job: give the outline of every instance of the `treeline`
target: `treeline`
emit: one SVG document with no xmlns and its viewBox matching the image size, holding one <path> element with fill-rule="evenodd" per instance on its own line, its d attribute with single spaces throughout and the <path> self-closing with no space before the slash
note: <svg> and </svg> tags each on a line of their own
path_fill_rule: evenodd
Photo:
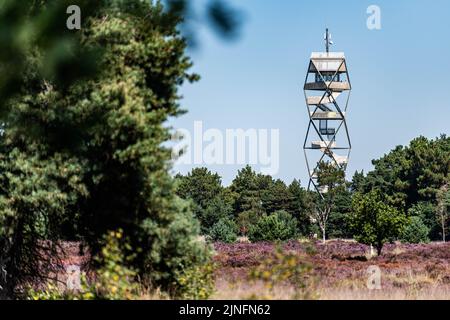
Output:
<svg viewBox="0 0 450 320">
<path fill-rule="evenodd" d="M 356 172 L 351 181 L 344 182 L 342 188 L 336 188 L 327 228 L 327 238 L 350 238 L 358 236 L 360 225 L 355 225 L 355 212 L 363 200 L 362 196 L 370 196 L 389 207 L 384 211 L 392 209 L 388 218 L 397 215 L 403 219 L 398 234 L 388 235 L 386 241 L 399 239 L 409 242 L 425 242 L 443 239 L 448 229 L 448 209 L 450 202 L 450 195 L 448 190 L 450 159 L 450 139 L 444 135 L 433 140 L 422 137 L 415 139 L 406 147 L 399 146 L 379 159 L 373 161 L 374 168 L 370 173 Z M 267 175 L 257 174 L 249 165 L 238 172 L 230 186 L 224 187 L 218 174 L 211 172 L 205 168 L 196 168 L 186 175 L 176 175 L 177 194 L 182 198 L 191 200 L 192 209 L 201 224 L 202 232 L 213 240 L 231 242 L 236 240 L 238 236 L 247 236 L 253 241 L 310 237 L 321 232 L 314 218 L 321 200 L 315 192 L 308 191 L 295 179 L 288 185 Z M 367 211 L 376 211 L 372 208 Z"/>
<path fill-rule="evenodd" d="M 265 217 L 276 214 L 280 221 L 281 229 L 285 229 L 289 224 L 295 222 L 295 230 L 290 230 L 291 234 L 286 234 L 287 238 L 294 236 L 294 231 L 304 235 L 311 234 L 313 226 L 309 221 L 309 213 L 312 209 L 311 202 L 313 194 L 302 188 L 299 181 L 295 180 L 289 185 L 280 180 L 275 180 L 269 176 L 255 173 L 250 166 L 245 166 L 237 175 L 230 187 L 222 187 L 221 177 L 205 168 L 195 168 L 187 176 L 176 175 L 176 193 L 182 198 L 192 200 L 192 210 L 201 223 L 201 229 L 204 235 L 212 235 L 214 240 L 235 241 L 238 235 L 253 235 L 254 226 Z M 283 241 L 284 237 L 280 237 Z"/>
</svg>

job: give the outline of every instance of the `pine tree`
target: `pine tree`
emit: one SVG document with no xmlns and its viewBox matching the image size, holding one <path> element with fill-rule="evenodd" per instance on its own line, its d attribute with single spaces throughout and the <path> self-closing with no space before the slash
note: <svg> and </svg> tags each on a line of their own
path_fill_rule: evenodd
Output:
<svg viewBox="0 0 450 320">
<path fill-rule="evenodd" d="M 312 203 L 312 199 L 307 191 L 303 188 L 298 180 L 294 180 L 288 187 L 289 196 L 288 200 L 289 202 L 287 211 L 298 221 L 298 227 L 301 235 L 306 236 L 310 235 L 311 227 L 311 222 L 310 217 L 313 207 Z"/>
<path fill-rule="evenodd" d="M 263 213 L 262 201 L 261 196 L 261 190 L 258 184 L 257 174 L 255 173 L 249 165 L 248 165 L 241 170 L 239 170 L 237 175 L 233 181 L 230 187 L 231 191 L 237 193 L 237 198 L 235 204 L 235 210 L 237 214 L 247 211 L 251 210 L 261 214 Z"/>
<path fill-rule="evenodd" d="M 177 30 L 180 18 L 164 11 L 162 5 L 135 0 L 123 1 L 109 1 L 92 17 L 88 17 L 79 35 L 80 46 L 85 49 L 102 48 L 102 54 L 96 62 L 100 67 L 95 77 L 76 82 L 67 86 L 39 72 L 39 47 L 29 53 L 20 94 L 9 102 L 9 111 L 3 116 L 4 132 L 1 140 L 0 177 L 1 182 L 0 207 L 1 264 L 6 264 L 9 278 L 8 285 L 11 289 L 20 282 L 25 275 L 42 275 L 43 271 L 36 268 L 38 256 L 34 254 L 42 251 L 42 240 L 55 240 L 67 237 L 86 241 L 94 257 L 101 249 L 103 236 L 110 231 L 121 229 L 134 251 L 127 263 L 139 272 L 144 281 L 174 293 L 189 282 L 180 281 L 184 273 L 207 262 L 206 248 L 196 240 L 199 230 L 186 203 L 175 197 L 173 181 L 168 172 L 170 168 L 170 150 L 162 145 L 171 135 L 164 123 L 171 117 L 180 115 L 178 88 L 184 81 L 195 81 L 199 77 L 188 73 L 191 63 L 185 53 L 186 43 Z"/>
</svg>

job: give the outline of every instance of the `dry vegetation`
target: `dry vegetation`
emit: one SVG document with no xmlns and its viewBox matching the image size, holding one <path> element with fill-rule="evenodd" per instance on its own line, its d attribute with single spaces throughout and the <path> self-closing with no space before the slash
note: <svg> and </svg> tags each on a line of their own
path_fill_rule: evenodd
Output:
<svg viewBox="0 0 450 320">
<path fill-rule="evenodd" d="M 386 244 L 380 257 L 372 255 L 369 247 L 352 241 L 340 241 L 328 241 L 325 245 L 320 242 L 309 242 L 293 241 L 280 245 L 268 242 L 256 243 L 243 242 L 231 244 L 215 243 L 215 261 L 217 269 L 215 273 L 216 289 L 211 299 L 228 299 L 232 300 L 245 299 L 297 299 L 370 300 L 385 299 L 392 300 L 415 299 L 437 299 L 450 300 L 450 243 L 410 244 Z M 61 248 L 64 254 L 60 253 L 61 258 L 55 261 L 55 269 L 59 264 L 57 276 L 62 289 L 67 276 L 63 269 L 70 265 L 79 265 L 83 271 L 89 270 L 89 256 L 86 249 L 82 254 L 79 249 L 79 242 L 64 242 Z M 378 266 L 381 271 L 381 290 L 370 290 L 367 286 L 369 266 Z M 142 292 L 139 299 L 168 299 L 168 297 L 160 292 Z M 260 278 L 254 276 L 255 270 L 263 271 Z"/>
<path fill-rule="evenodd" d="M 282 246 L 282 251 L 286 253 L 299 256 L 303 260 L 311 264 L 313 269 L 304 276 L 308 279 L 308 287 L 301 290 L 307 293 L 306 298 L 315 299 L 450 299 L 450 244 L 435 243 L 429 244 L 396 244 L 386 245 L 381 256 L 377 257 L 371 256 L 369 247 L 357 243 L 345 241 L 332 241 L 324 245 L 320 243 L 302 243 L 293 241 Z M 216 254 L 215 259 L 219 267 L 216 274 L 216 284 L 217 290 L 212 299 L 247 299 L 252 298 L 275 299 L 290 299 L 296 296 L 297 290 L 297 283 L 290 281 L 284 282 L 273 287 L 267 285 L 266 281 L 256 280 L 249 276 L 252 271 L 269 258 L 274 255 L 276 245 L 269 243 L 240 243 L 236 244 L 215 244 Z M 381 290 L 368 290 L 367 285 L 368 276 L 367 268 L 373 265 L 378 266 L 381 270 Z"/>
</svg>

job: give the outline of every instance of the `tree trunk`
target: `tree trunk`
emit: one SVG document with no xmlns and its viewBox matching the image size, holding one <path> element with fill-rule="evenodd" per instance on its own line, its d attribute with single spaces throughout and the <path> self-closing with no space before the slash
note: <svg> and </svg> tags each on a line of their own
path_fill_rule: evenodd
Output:
<svg viewBox="0 0 450 320">
<path fill-rule="evenodd" d="M 383 244 L 382 243 L 378 243 L 376 246 L 377 251 L 377 255 L 380 256 L 382 251 Z"/>
<path fill-rule="evenodd" d="M 326 228 L 325 223 L 322 228 L 322 236 L 323 244 L 327 243 L 326 242 Z"/>
<path fill-rule="evenodd" d="M 445 220 L 443 215 L 441 222 L 442 232 L 443 241 L 444 243 L 446 242 L 445 227 Z"/>
</svg>

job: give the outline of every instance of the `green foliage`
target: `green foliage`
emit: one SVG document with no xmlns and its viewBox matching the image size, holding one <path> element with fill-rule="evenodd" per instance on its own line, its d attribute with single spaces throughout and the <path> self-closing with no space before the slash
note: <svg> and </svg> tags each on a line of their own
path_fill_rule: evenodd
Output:
<svg viewBox="0 0 450 320">
<path fill-rule="evenodd" d="M 132 256 L 126 256 L 122 248 L 124 242 L 128 250 L 131 249 L 124 238 L 123 231 L 119 229 L 118 231 L 112 231 L 105 235 L 101 252 L 94 260 L 99 267 L 91 281 L 87 280 L 85 275 L 83 275 L 81 288 L 72 291 L 66 290 L 64 291 L 52 282 L 48 283 L 44 290 L 37 290 L 31 289 L 28 293 L 28 299 L 35 300 L 130 300 L 139 299 L 141 292 L 141 286 L 137 283 L 136 278 L 138 273 L 130 268 L 126 267 L 126 260 L 130 260 Z"/>
<path fill-rule="evenodd" d="M 441 238 L 440 231 L 440 227 L 438 222 L 436 219 L 435 214 L 436 210 L 435 205 L 431 202 L 420 202 L 413 205 L 408 211 L 408 216 L 411 217 L 415 216 L 420 218 L 425 225 L 429 230 L 428 238 L 433 241 L 440 240 Z"/>
<path fill-rule="evenodd" d="M 10 291 L 24 275 L 38 276 L 44 272 L 36 267 L 39 257 L 41 240 L 54 240 L 64 238 L 85 240 L 95 256 L 101 252 L 103 236 L 110 230 L 122 229 L 136 253 L 132 260 L 124 262 L 127 268 L 137 270 L 144 282 L 167 291 L 176 291 L 178 272 L 208 263 L 209 250 L 197 240 L 199 229 L 187 205 L 175 197 L 173 181 L 168 172 L 172 152 L 162 145 L 171 137 L 165 122 L 171 117 L 180 115 L 178 87 L 186 81 L 195 81 L 199 76 L 187 73 L 192 63 L 185 54 L 186 44 L 177 29 L 180 19 L 163 10 L 162 5 L 136 0 L 107 2 L 94 16 L 86 16 L 78 44 L 82 50 L 102 49 L 103 55 L 94 61 L 99 68 L 95 77 L 65 85 L 39 72 L 39 59 L 43 53 L 37 46 L 28 53 L 19 94 L 8 101 L 7 111 L 1 115 L 4 131 L 0 143 L 1 215 L 0 262 L 5 264 L 9 277 L 7 286 L 2 286 Z"/>
<path fill-rule="evenodd" d="M 434 240 L 443 239 L 445 231 L 445 222 L 436 216 L 439 191 L 447 182 L 450 168 L 450 138 L 444 135 L 431 141 L 422 136 L 413 140 L 405 147 L 399 146 L 378 160 L 373 160 L 374 170 L 368 173 L 367 177 L 363 177 L 359 174 L 355 174 L 352 188 L 360 192 L 368 192 L 372 190 L 376 190 L 384 195 L 386 203 L 406 212 L 411 216 L 418 216 L 429 230 L 428 238 Z M 415 228 L 419 228 L 418 220 L 414 219 Z M 426 237 L 415 237 L 417 242 L 419 238 L 425 241 Z M 424 226 L 420 226 L 421 231 L 425 230 Z"/>
<path fill-rule="evenodd" d="M 360 172 L 356 171 L 353 176 L 352 179 L 350 186 L 351 191 L 354 192 L 363 192 L 364 190 L 364 185 L 365 179 L 364 172 L 363 170 Z"/>
<path fill-rule="evenodd" d="M 407 222 L 406 216 L 394 207 L 388 205 L 378 192 L 372 191 L 367 194 L 355 194 L 352 203 L 352 213 L 349 217 L 349 224 L 356 240 L 362 243 L 375 246 L 379 255 L 385 242 L 392 241 L 400 236 L 403 229 Z"/>
<path fill-rule="evenodd" d="M 188 39 L 191 44 L 196 44 L 196 38 L 193 29 L 199 21 L 206 20 L 213 30 L 226 39 L 232 39 L 237 36 L 241 22 L 239 11 L 232 7 L 225 0 L 209 0 L 205 2 L 205 8 L 199 12 L 197 6 L 194 5 L 194 1 L 186 0 L 167 0 L 167 9 L 172 15 L 181 16 L 183 17 L 183 21 L 182 28 L 184 35 Z"/>
<path fill-rule="evenodd" d="M 210 233 L 212 227 L 221 219 L 233 219 L 233 214 L 234 194 L 227 189 L 222 187 L 221 179 L 217 173 L 214 174 L 205 168 L 195 168 L 185 176 L 179 175 L 176 176 L 177 186 L 177 194 L 184 199 L 192 201 L 193 210 L 195 215 L 200 222 L 201 229 L 202 233 L 206 235 Z"/>
<path fill-rule="evenodd" d="M 310 219 L 311 213 L 314 207 L 312 198 L 310 193 L 300 186 L 300 181 L 294 180 L 288 187 L 289 196 L 288 200 L 288 206 L 287 210 L 298 222 L 298 227 L 299 233 L 303 236 L 308 236 L 311 232 L 311 224 Z"/>
<path fill-rule="evenodd" d="M 8 272 L 0 278 L 0 286 L 6 296 L 11 295 L 19 283 L 26 281 L 39 270 L 43 273 L 50 272 L 52 267 L 51 261 L 57 249 L 57 242 L 44 240 L 61 240 L 62 229 L 68 231 L 66 235 L 70 236 L 70 229 L 66 228 L 72 218 L 76 218 L 76 211 L 71 210 L 77 201 L 87 193 L 86 189 L 79 179 L 81 168 L 78 162 L 64 154 L 54 154 L 46 162 L 36 155 L 30 155 L 15 148 L 10 148 L 2 145 L 0 155 L 0 265 Z"/>
<path fill-rule="evenodd" d="M 298 234 L 297 229 L 297 222 L 288 212 L 284 211 L 279 211 L 267 216 L 263 216 L 256 224 L 250 227 L 249 234 L 249 240 L 253 242 L 262 241 L 274 241 L 279 240 L 284 241 L 296 238 Z"/>
<path fill-rule="evenodd" d="M 450 196 L 449 183 L 447 182 L 436 192 L 436 220 L 440 225 L 441 229 L 442 241 L 444 242 L 446 241 L 447 227 L 448 222 L 450 219 Z M 448 177 L 447 180 L 450 180 Z"/>
<path fill-rule="evenodd" d="M 262 214 L 263 212 L 262 202 L 261 195 L 261 187 L 262 179 L 258 179 L 257 175 L 252 169 L 249 165 L 248 165 L 241 170 L 239 170 L 237 175 L 233 181 L 230 187 L 231 191 L 238 195 L 235 204 L 235 211 L 238 214 L 245 211 L 252 210 Z"/>
<path fill-rule="evenodd" d="M 434 140 L 429 140 L 424 137 L 420 137 L 415 139 L 406 147 L 399 146 L 378 160 L 373 160 L 374 170 L 369 172 L 363 184 L 366 192 L 374 189 L 378 190 L 386 195 L 386 200 L 391 204 L 402 210 L 407 210 L 416 203 L 420 202 L 435 201 L 436 194 L 441 186 L 444 185 L 449 173 L 450 165 L 450 138 L 444 135 Z"/>
<path fill-rule="evenodd" d="M 132 248 L 124 237 L 122 230 L 114 232 L 109 232 L 104 241 L 104 245 L 99 255 L 94 259 L 97 266 L 94 276 L 89 280 L 83 274 L 81 288 L 73 291 L 64 291 L 58 288 L 55 284 L 50 282 L 44 290 L 36 290 L 32 289 L 28 291 L 28 299 L 37 300 L 128 300 L 141 299 L 147 290 L 143 283 L 138 282 L 139 277 L 137 272 L 127 266 L 127 261 L 133 260 L 134 253 L 131 253 Z M 208 261 L 206 264 L 191 265 L 185 268 L 177 269 L 171 289 L 170 294 L 174 297 L 186 299 L 206 299 L 214 292 L 214 265 Z M 126 251 L 130 255 L 125 255 Z"/>
<path fill-rule="evenodd" d="M 430 230 L 419 216 L 412 216 L 408 218 L 408 222 L 402 231 L 400 238 L 403 242 L 410 243 L 427 243 L 430 241 L 428 235 Z"/>
<path fill-rule="evenodd" d="M 32 288 L 30 288 L 27 292 L 27 300 L 64 300 L 67 298 L 60 290 L 57 286 L 49 282 L 45 288 L 45 289 L 40 290 L 36 290 Z"/>
<path fill-rule="evenodd" d="M 127 300 L 136 299 L 139 295 L 139 286 L 136 282 L 137 272 L 127 266 L 127 260 L 130 261 L 134 258 L 131 254 L 127 256 L 123 253 L 126 249 L 129 253 L 132 249 L 127 240 L 122 240 L 124 236 L 122 230 L 114 232 L 109 232 L 104 238 L 104 244 L 100 254 L 96 259 L 100 267 L 96 272 L 94 283 L 86 288 L 82 289 L 80 293 L 80 298 L 87 299 Z"/>
<path fill-rule="evenodd" d="M 335 200 L 338 194 L 344 192 L 346 187 L 345 180 L 345 173 L 341 167 L 329 162 L 321 161 L 315 171 L 317 178 L 317 186 L 327 192 L 321 192 L 319 197 L 316 194 L 315 207 L 312 211 L 312 215 L 317 222 L 321 230 L 324 243 L 326 239 L 327 226 L 330 215 L 335 206 Z"/>
<path fill-rule="evenodd" d="M 246 235 L 252 225 L 256 224 L 263 215 L 282 210 L 289 212 L 298 222 L 298 230 L 300 234 L 309 235 L 311 229 L 310 216 L 314 206 L 311 194 L 302 188 L 299 181 L 295 180 L 288 187 L 282 180 L 275 180 L 267 175 L 257 174 L 249 165 L 238 172 L 230 187 L 225 188 L 221 186 L 221 178 L 205 168 L 195 168 L 185 176 L 176 175 L 177 187 L 177 194 L 184 199 L 192 201 L 193 210 L 200 221 L 202 233 L 208 235 L 213 225 L 220 220 L 225 218 L 234 220 L 238 226 L 240 235 Z"/>
<path fill-rule="evenodd" d="M 31 54 L 37 49 L 41 53 L 32 57 L 36 63 L 35 72 L 60 85 L 66 86 L 87 76 L 95 74 L 96 68 L 95 62 L 99 55 L 100 51 L 92 47 L 87 50 L 79 45 L 79 33 L 71 31 L 66 28 L 66 20 L 68 16 L 66 10 L 68 6 L 74 4 L 83 8 L 83 22 L 93 15 L 102 5 L 102 1 L 76 0 L 43 1 L 27 0 L 18 1 L 12 0 L 2 0 L 0 8 L 0 36 L 2 44 L 2 51 L 0 55 L 0 63 L 2 70 L 0 77 L 0 108 L 2 112 L 7 112 L 9 99 L 20 92 L 20 88 L 26 79 L 29 70 L 27 64 L 29 63 Z"/>
<path fill-rule="evenodd" d="M 261 217 L 260 213 L 254 210 L 250 210 L 239 213 L 239 214 L 237 218 L 237 222 L 239 230 L 239 233 L 245 237 L 248 233 L 251 227 L 257 223 Z"/>
<path fill-rule="evenodd" d="M 353 235 L 348 224 L 348 217 L 351 213 L 352 208 L 352 193 L 347 188 L 343 188 L 337 193 L 335 198 L 333 207 L 331 211 L 327 229 L 328 229 L 328 237 L 333 238 L 342 238 L 347 239 L 352 237 Z"/>
<path fill-rule="evenodd" d="M 272 257 L 265 260 L 258 266 L 252 270 L 249 275 L 251 280 L 258 281 L 262 281 L 269 290 L 273 292 L 277 285 L 282 285 L 288 283 L 292 284 L 294 287 L 294 295 L 291 299 L 312 299 L 317 298 L 317 294 L 314 292 L 311 274 L 313 267 L 311 263 L 307 261 L 306 257 L 302 256 L 297 253 L 284 252 L 282 247 L 277 247 L 277 248 Z M 269 299 L 272 297 L 250 297 L 256 299 Z"/>
<path fill-rule="evenodd" d="M 209 204 L 206 209 L 202 210 L 201 214 L 200 219 L 202 226 L 202 230 L 206 235 L 210 230 L 211 226 L 212 226 L 217 222 L 224 219 L 233 220 L 233 210 L 232 203 L 228 202 L 223 196 L 218 196 L 212 200 Z"/>
<path fill-rule="evenodd" d="M 177 194 L 184 199 L 192 199 L 200 208 L 206 208 L 212 200 L 219 196 L 222 191 L 221 178 L 217 173 L 213 173 L 206 168 L 195 168 L 185 176 L 179 175 L 176 176 L 177 182 Z"/>
<path fill-rule="evenodd" d="M 222 218 L 233 219 L 238 225 L 240 234 L 246 235 L 251 225 L 255 224 L 264 214 L 270 214 L 276 211 L 284 210 L 292 214 L 298 222 L 299 232 L 304 235 L 309 235 L 311 225 L 309 217 L 313 208 L 311 194 L 301 187 L 299 181 L 295 180 L 288 187 L 282 180 L 275 180 L 267 175 L 257 174 L 249 165 L 238 172 L 230 187 L 221 187 L 221 178 L 205 168 L 195 168 L 185 176 L 176 175 L 177 187 L 177 194 L 184 199 L 192 201 L 193 210 L 200 221 L 203 234 L 209 234 L 212 226 Z"/>
<path fill-rule="evenodd" d="M 286 185 L 283 181 L 279 180 L 273 181 L 271 177 L 268 184 L 267 188 L 261 188 L 261 198 L 264 210 L 268 215 L 276 211 L 283 210 L 288 210 L 289 204 L 290 199 L 291 201 L 291 195 Z"/>
<path fill-rule="evenodd" d="M 211 263 L 208 263 L 204 265 L 199 265 L 183 270 L 178 274 L 177 279 L 176 292 L 174 292 L 174 296 L 179 297 L 183 299 L 206 300 L 214 293 L 215 287 L 214 277 L 215 265 Z"/>
<path fill-rule="evenodd" d="M 156 231 L 163 232 L 160 236 L 155 239 L 152 245 L 153 250 L 147 253 L 154 264 L 151 273 L 151 277 L 146 281 L 150 281 L 153 287 L 158 287 L 170 293 L 176 293 L 183 290 L 184 285 L 190 285 L 189 282 L 180 282 L 178 279 L 185 271 L 197 268 L 201 268 L 210 263 L 212 252 L 211 248 L 203 243 L 199 237 L 200 229 L 185 201 L 178 199 L 174 203 L 178 207 L 177 214 L 170 223 L 165 230 L 159 230 L 155 227 L 155 223 L 149 220 L 144 226 L 149 235 Z"/>
<path fill-rule="evenodd" d="M 233 197 L 221 186 L 221 179 L 217 173 L 214 174 L 205 168 L 195 168 L 185 176 L 179 175 L 176 176 L 176 192 L 181 198 L 192 201 L 194 214 L 200 222 L 202 234 L 209 234 L 210 228 L 218 221 L 223 218 L 231 218 L 233 214 Z"/>
<path fill-rule="evenodd" d="M 218 222 L 214 224 L 210 231 L 209 236 L 213 241 L 217 241 L 227 243 L 234 243 L 237 239 L 238 228 L 236 223 L 232 219 L 226 218 L 221 218 Z"/>
</svg>

